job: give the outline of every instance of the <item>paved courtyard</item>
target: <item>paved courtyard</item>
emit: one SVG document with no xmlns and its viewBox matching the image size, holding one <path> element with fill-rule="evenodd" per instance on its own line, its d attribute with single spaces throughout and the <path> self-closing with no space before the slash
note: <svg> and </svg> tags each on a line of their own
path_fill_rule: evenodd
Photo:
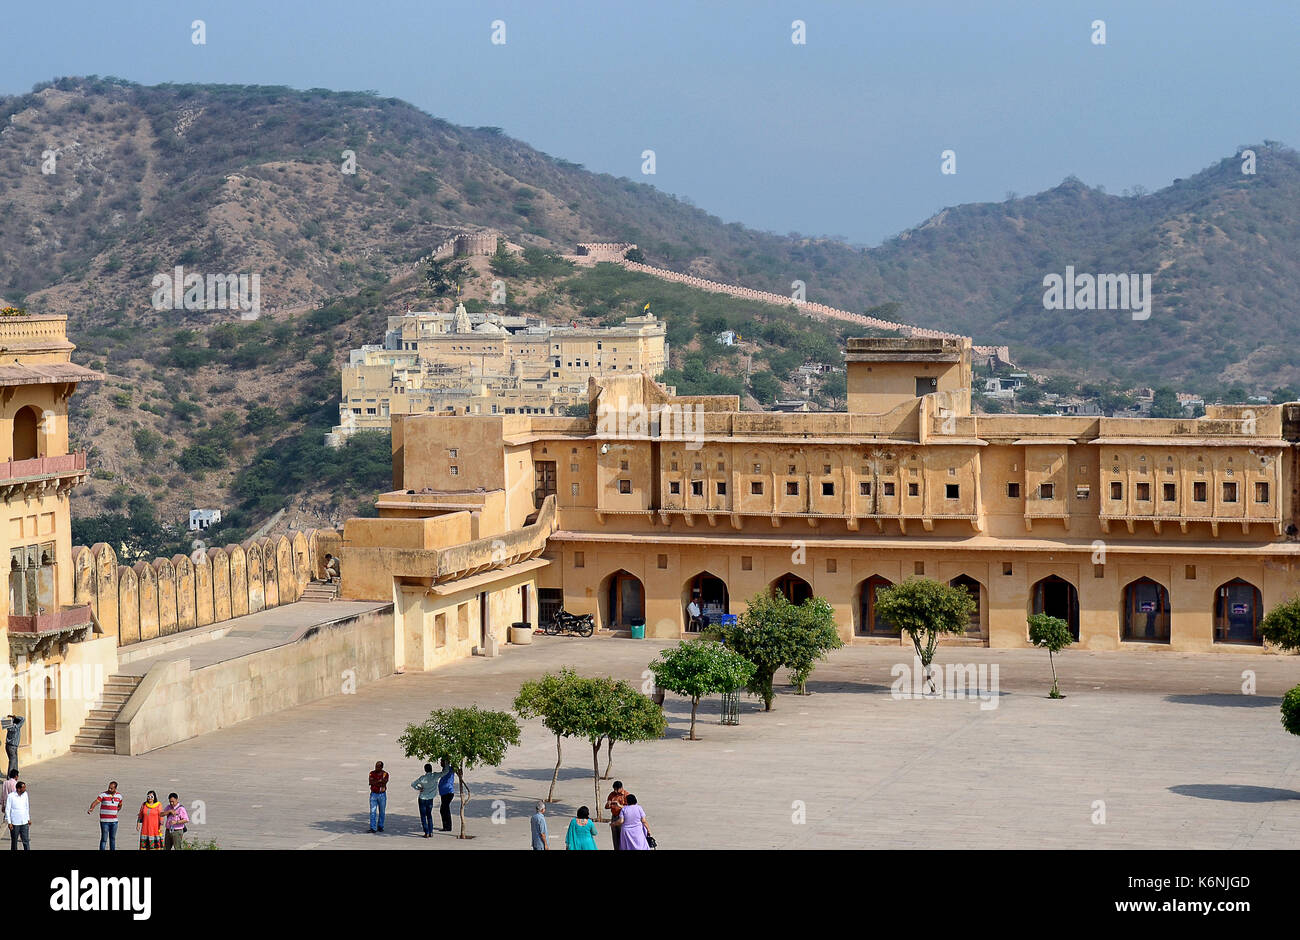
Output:
<svg viewBox="0 0 1300 940">
<path fill-rule="evenodd" d="M 1048 657 L 1043 652 L 940 647 L 938 662 L 997 665 L 998 694 L 985 700 L 899 700 L 890 695 L 892 665 L 911 662 L 910 647 L 855 647 L 838 651 L 818 667 L 803 698 L 783 686 L 771 714 L 744 698 L 740 726 L 719 726 L 717 698 L 701 706 L 700 742 L 684 741 L 690 703 L 668 696 L 669 734 L 657 742 L 615 746 L 613 772 L 638 796 L 661 848 L 1293 848 L 1300 844 L 1300 740 L 1283 732 L 1277 711 L 1282 693 L 1300 681 L 1300 657 L 1068 651 L 1057 658 L 1066 700 L 1050 701 Z M 531 803 L 546 793 L 555 759 L 554 739 L 534 720 L 502 767 L 470 772 L 469 843 L 441 833 L 421 840 L 414 790 L 408 787 L 422 767 L 402 756 L 395 740 L 408 722 L 422 720 L 432 708 L 459 703 L 506 710 L 522 681 L 563 665 L 641 682 L 645 665 L 667 643 L 610 638 L 539 637 L 531 647 L 509 647 L 497 659 L 472 658 L 426 674 L 395 675 L 363 689 L 244 723 L 138 757 L 73 754 L 24 769 L 33 811 L 35 848 L 96 848 L 99 826 L 84 808 L 111 778 L 126 794 L 120 847 L 135 847 L 134 825 L 127 815 L 148 789 L 179 791 L 192 812 L 202 800 L 205 822 L 190 827 L 190 838 L 213 839 L 223 848 L 381 848 L 426 851 L 527 847 Z M 594 806 L 589 746 L 567 741 L 550 831 L 557 845 L 577 805 Z M 367 834 L 367 772 L 378 759 L 391 771 L 387 832 Z M 1242 694 L 1243 670 L 1256 673 L 1256 694 Z M 608 848 L 608 827 L 601 825 L 599 846 Z M 493 824 L 494 802 L 505 822 Z"/>
</svg>

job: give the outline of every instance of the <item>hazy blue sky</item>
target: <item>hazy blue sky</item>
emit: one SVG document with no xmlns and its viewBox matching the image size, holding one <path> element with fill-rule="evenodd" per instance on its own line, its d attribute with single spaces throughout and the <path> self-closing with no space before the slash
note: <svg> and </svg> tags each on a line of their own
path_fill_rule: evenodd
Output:
<svg viewBox="0 0 1300 940">
<path fill-rule="evenodd" d="M 1300 1 L 1119 0 L 992 2 L 770 2 L 572 0 L 472 3 L 335 0 L 82 0 L 10 3 L 4 8 L 0 93 L 18 93 L 58 75 L 114 75 L 147 84 L 170 81 L 282 84 L 300 88 L 375 89 L 458 124 L 496 126 L 541 150 L 600 171 L 646 180 L 728 220 L 778 232 L 833 235 L 872 245 L 946 206 L 1039 191 L 1072 174 L 1117 193 L 1137 183 L 1154 190 L 1266 137 L 1300 146 Z M 207 23 L 207 45 L 191 44 L 190 23 L 198 17 Z M 641 152 L 656 151 L 657 175 L 641 176 Z M 956 150 L 957 174 L 940 174 L 940 153 Z M 791 43 L 791 22 L 806 21 L 807 45 Z M 1091 43 L 1092 20 L 1106 22 L 1107 45 Z M 491 44 L 491 22 L 506 21 L 506 44 Z"/>
</svg>

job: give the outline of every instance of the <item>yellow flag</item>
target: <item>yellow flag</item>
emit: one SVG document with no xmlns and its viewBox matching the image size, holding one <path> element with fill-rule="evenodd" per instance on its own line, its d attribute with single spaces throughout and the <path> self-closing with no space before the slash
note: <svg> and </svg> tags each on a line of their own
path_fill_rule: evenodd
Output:
<svg viewBox="0 0 1300 940">
<path fill-rule="evenodd" d="M 648 312 L 650 308 L 650 303 L 646 303 L 643 309 L 643 312 Z"/>
</svg>

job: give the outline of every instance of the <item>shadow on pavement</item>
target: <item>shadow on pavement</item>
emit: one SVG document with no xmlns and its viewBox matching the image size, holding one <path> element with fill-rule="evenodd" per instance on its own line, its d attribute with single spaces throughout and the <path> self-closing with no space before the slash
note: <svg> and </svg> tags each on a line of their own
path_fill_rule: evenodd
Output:
<svg viewBox="0 0 1300 940">
<path fill-rule="evenodd" d="M 1186 694 L 1172 694 L 1165 697 L 1165 701 L 1178 704 L 1226 707 L 1261 707 L 1278 708 L 1283 700 L 1279 697 L 1226 693 L 1202 693 L 1196 694 L 1188 693 Z"/>
<path fill-rule="evenodd" d="M 1278 788 L 1228 784 L 1194 784 L 1169 787 L 1170 792 L 1195 798 L 1245 803 L 1261 803 L 1296 799 L 1300 799 L 1300 792 Z"/>
</svg>

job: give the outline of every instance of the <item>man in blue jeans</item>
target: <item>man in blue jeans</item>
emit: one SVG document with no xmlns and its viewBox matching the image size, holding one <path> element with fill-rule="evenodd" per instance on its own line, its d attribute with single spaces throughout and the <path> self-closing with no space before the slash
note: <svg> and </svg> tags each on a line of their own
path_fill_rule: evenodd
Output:
<svg viewBox="0 0 1300 940">
<path fill-rule="evenodd" d="M 117 781 L 110 781 L 107 789 L 94 799 L 87 810 L 87 814 L 92 814 L 95 808 L 99 806 L 101 836 L 99 850 L 115 850 L 119 811 L 123 801 L 123 796 L 117 790 Z"/>
<path fill-rule="evenodd" d="M 424 838 L 430 838 L 433 831 L 433 822 L 432 815 L 434 799 L 437 795 L 437 787 L 438 775 L 435 774 L 431 763 L 426 763 L 424 767 L 425 773 L 410 784 L 418 792 L 418 805 L 422 829 Z"/>
<path fill-rule="evenodd" d="M 369 775 L 370 791 L 370 833 L 383 832 L 384 827 L 386 804 L 386 788 L 389 778 L 389 774 L 383 770 L 383 761 L 378 761 L 374 770 Z M 376 820 L 378 824 L 376 829 Z"/>
</svg>

